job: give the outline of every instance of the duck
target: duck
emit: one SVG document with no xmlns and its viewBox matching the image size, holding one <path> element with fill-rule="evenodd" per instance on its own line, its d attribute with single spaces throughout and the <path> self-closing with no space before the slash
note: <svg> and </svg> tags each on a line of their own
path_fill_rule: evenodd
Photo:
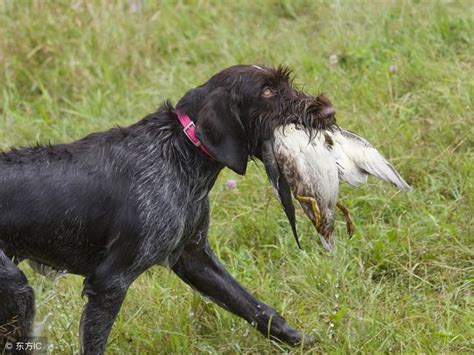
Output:
<svg viewBox="0 0 474 355">
<path fill-rule="evenodd" d="M 368 174 L 389 182 L 403 190 L 408 191 L 412 189 L 391 164 L 368 141 L 356 134 L 334 125 L 327 129 L 314 131 L 295 124 L 289 124 L 276 128 L 271 138 L 264 143 L 263 158 L 264 165 L 275 194 L 281 203 L 289 221 L 297 244 L 301 249 L 296 228 L 296 220 L 292 197 L 297 200 L 317 231 L 320 240 L 324 248 L 329 251 L 333 251 L 335 247 L 335 211 L 336 207 L 340 209 L 346 221 L 346 226 L 349 236 L 353 236 L 354 230 L 352 218 L 348 209 L 338 201 L 339 185 L 341 180 L 353 186 L 359 186 L 367 181 Z"/>
</svg>

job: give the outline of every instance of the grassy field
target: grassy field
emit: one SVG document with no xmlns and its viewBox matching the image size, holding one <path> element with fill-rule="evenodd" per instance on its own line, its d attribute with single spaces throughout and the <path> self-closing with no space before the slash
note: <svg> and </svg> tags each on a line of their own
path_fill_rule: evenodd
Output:
<svg viewBox="0 0 474 355">
<path fill-rule="evenodd" d="M 228 269 L 255 294 L 279 310 L 294 326 L 319 335 L 322 341 L 308 352 L 368 353 L 383 352 L 474 352 L 474 267 L 473 188 L 474 162 L 473 135 L 474 113 L 474 1 L 226 1 L 147 1 L 137 8 L 126 1 L 52 1 L 0 0 L 0 147 L 50 142 L 68 142 L 92 132 L 135 122 L 168 98 L 175 102 L 190 88 L 199 84 L 224 67 L 238 63 L 287 64 L 294 69 L 297 84 L 311 93 L 325 92 L 334 100 L 339 124 L 364 136 L 387 155 L 415 190 L 410 194 L 399 193 L 392 187 L 374 179 L 358 190 L 343 184 L 340 199 L 350 208 L 358 230 L 353 239 L 346 238 L 343 218 L 339 214 L 337 251 L 332 255 L 324 252 L 309 221 L 298 210 L 298 223 L 304 251 L 297 249 L 284 215 L 273 195 L 261 163 L 251 164 L 247 176 L 241 177 L 225 169 L 211 193 L 212 211 L 210 241 Z M 245 322 L 201 298 L 166 269 L 155 267 L 140 277 L 131 288 L 109 339 L 108 354 L 150 353 L 304 353 L 309 350 L 293 349 L 265 340 Z M 38 321 L 50 313 L 43 332 L 56 347 L 55 353 L 78 353 L 78 323 L 85 300 L 80 297 L 82 278 L 68 275 L 55 282 L 34 274 L 24 262 L 21 266 L 36 289 Z M 231 190 L 225 186 L 228 179 L 237 180 L 237 189 Z"/>
</svg>

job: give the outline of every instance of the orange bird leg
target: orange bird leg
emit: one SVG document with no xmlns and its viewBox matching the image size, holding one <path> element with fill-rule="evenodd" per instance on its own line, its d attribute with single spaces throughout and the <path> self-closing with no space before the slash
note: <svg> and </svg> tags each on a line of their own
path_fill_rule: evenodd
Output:
<svg viewBox="0 0 474 355">
<path fill-rule="evenodd" d="M 354 232 L 354 227 L 352 219 L 349 211 L 346 207 L 339 203 L 337 203 L 337 207 L 340 209 L 344 216 L 346 221 L 346 228 L 350 238 L 353 236 Z"/>
<path fill-rule="evenodd" d="M 315 225 L 316 229 L 319 229 L 321 225 L 321 213 L 318 205 L 316 200 L 312 197 L 300 196 L 296 196 L 296 199 L 301 203 L 308 203 L 311 207 L 315 220 Z"/>
</svg>

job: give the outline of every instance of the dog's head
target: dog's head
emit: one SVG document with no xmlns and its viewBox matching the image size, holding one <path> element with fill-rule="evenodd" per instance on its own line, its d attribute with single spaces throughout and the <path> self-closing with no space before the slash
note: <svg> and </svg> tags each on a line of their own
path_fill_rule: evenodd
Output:
<svg viewBox="0 0 474 355">
<path fill-rule="evenodd" d="M 254 156 L 262 160 L 262 146 L 272 135 L 275 128 L 279 126 L 294 123 L 317 129 L 328 127 L 334 124 L 334 111 L 329 100 L 323 96 L 312 97 L 303 93 L 295 88 L 292 84 L 291 71 L 287 68 L 280 67 L 276 69 L 257 65 L 236 65 L 221 71 L 204 84 L 187 92 L 185 96 L 178 102 L 177 109 L 188 114 L 196 124 L 196 135 L 209 151 L 219 162 L 240 174 L 245 174 L 248 158 Z"/>
</svg>

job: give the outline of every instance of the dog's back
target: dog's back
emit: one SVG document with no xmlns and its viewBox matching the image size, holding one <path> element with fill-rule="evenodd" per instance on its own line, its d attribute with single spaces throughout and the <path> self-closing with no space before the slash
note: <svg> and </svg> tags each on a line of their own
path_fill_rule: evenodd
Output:
<svg viewBox="0 0 474 355">
<path fill-rule="evenodd" d="M 14 343 L 18 341 L 27 342 L 31 335 L 35 311 L 35 306 L 34 291 L 29 285 L 24 273 L 5 255 L 2 249 L 0 249 L 0 350 L 2 352 L 7 342 Z"/>
<path fill-rule="evenodd" d="M 117 224 L 123 222 L 123 210 L 132 208 L 133 204 L 126 201 L 124 190 L 128 193 L 130 189 L 121 172 L 110 166 L 110 161 L 121 161 L 113 158 L 111 151 L 116 149 L 113 140 L 118 140 L 122 137 L 116 130 L 92 135 L 68 145 L 63 144 L 40 146 L 12 150 L 0 154 L 0 238 L 6 245 L 5 252 L 9 257 L 16 256 L 21 260 L 32 259 L 59 269 L 86 275 L 97 265 L 103 251 L 109 242 L 109 236 L 118 234 Z"/>
</svg>

